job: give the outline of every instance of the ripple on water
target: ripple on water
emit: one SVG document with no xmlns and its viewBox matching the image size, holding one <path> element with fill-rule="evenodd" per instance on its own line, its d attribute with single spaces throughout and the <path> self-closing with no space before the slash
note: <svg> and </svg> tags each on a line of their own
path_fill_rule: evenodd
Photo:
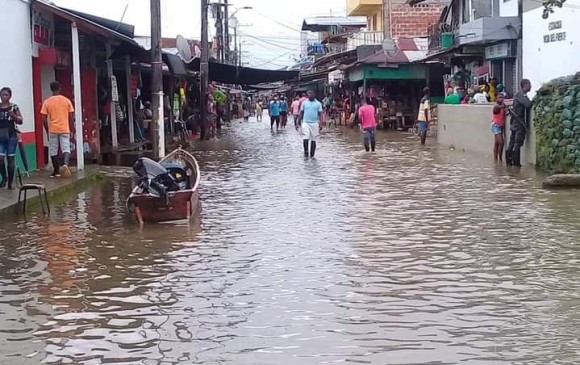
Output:
<svg viewBox="0 0 580 365">
<path fill-rule="evenodd" d="M 575 364 L 580 355 L 578 310 L 580 306 L 578 267 L 579 205 L 575 192 L 546 192 L 538 189 L 538 178 L 526 171 L 516 173 L 461 153 L 420 146 L 409 136 L 379 133 L 379 150 L 373 155 L 362 152 L 358 133 L 331 131 L 321 137 L 317 160 L 303 160 L 299 135 L 293 129 L 271 134 L 265 123 L 252 123 L 225 128 L 223 138 L 195 146 L 203 172 L 202 192 L 203 215 L 199 226 L 159 225 L 138 230 L 124 210 L 124 199 L 130 190 L 129 169 L 112 170 L 113 181 L 82 193 L 70 203 L 55 208 L 52 218 L 2 224 L 0 251 L 0 312 L 4 321 L 0 333 L 0 363 L 5 364 L 262 364 L 321 364 L 336 363 L 371 364 Z"/>
</svg>

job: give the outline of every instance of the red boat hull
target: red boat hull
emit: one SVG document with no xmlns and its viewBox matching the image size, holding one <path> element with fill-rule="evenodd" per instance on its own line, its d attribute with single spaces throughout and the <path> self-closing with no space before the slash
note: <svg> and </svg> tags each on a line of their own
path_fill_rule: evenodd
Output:
<svg viewBox="0 0 580 365">
<path fill-rule="evenodd" d="M 129 203 L 133 205 L 137 219 L 140 223 L 147 222 L 162 222 L 191 219 L 196 215 L 200 207 L 198 191 L 187 190 L 168 194 L 168 201 L 164 198 L 160 199 L 147 195 L 137 195 L 133 196 L 129 199 Z"/>
</svg>

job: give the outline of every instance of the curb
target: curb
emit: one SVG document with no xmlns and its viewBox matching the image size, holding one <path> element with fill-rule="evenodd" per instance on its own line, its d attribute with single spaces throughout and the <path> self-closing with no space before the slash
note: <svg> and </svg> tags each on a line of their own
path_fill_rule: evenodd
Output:
<svg viewBox="0 0 580 365">
<path fill-rule="evenodd" d="M 102 183 L 109 180 L 104 173 L 97 171 L 90 173 L 86 176 L 70 182 L 56 188 L 47 191 L 47 198 L 51 208 L 59 203 L 63 203 L 70 200 L 69 194 L 78 192 L 84 190 L 89 186 L 93 184 Z M 16 201 L 15 203 L 0 209 L 0 217 L 2 220 L 8 216 L 16 215 L 20 215 L 19 205 Z M 29 192 L 29 196 L 27 200 L 27 211 L 34 210 L 40 207 L 40 199 L 38 194 L 32 193 L 33 195 Z"/>
</svg>

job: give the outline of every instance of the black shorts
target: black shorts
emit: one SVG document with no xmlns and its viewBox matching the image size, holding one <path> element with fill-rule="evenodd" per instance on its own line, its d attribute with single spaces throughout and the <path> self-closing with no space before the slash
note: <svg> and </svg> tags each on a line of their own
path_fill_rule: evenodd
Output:
<svg viewBox="0 0 580 365">
<path fill-rule="evenodd" d="M 287 116 L 287 112 L 285 111 L 281 112 L 280 111 L 280 116 L 286 117 Z"/>
<path fill-rule="evenodd" d="M 279 122 L 280 120 L 280 116 L 271 116 L 271 121 L 274 122 Z"/>
</svg>

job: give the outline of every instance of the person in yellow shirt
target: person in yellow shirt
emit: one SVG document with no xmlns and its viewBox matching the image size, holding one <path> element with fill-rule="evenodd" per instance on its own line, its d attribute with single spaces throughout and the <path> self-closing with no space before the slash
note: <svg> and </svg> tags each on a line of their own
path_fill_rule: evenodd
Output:
<svg viewBox="0 0 580 365">
<path fill-rule="evenodd" d="M 49 177 L 60 177 L 59 156 L 58 157 L 59 145 L 64 159 L 63 170 L 63 174 L 67 177 L 71 176 L 71 171 L 69 167 L 70 159 L 70 139 L 71 127 L 73 124 L 73 118 L 74 109 L 71 101 L 61 94 L 61 88 L 59 83 L 55 81 L 51 83 L 50 87 L 53 95 L 43 102 L 41 110 L 44 128 L 49 133 L 49 149 L 54 171 Z"/>
<path fill-rule="evenodd" d="M 419 133 L 421 141 L 421 145 L 425 145 L 428 129 L 428 125 L 431 120 L 430 105 L 430 90 L 427 86 L 423 90 L 423 96 L 420 103 L 419 111 L 417 121 Z"/>
</svg>

